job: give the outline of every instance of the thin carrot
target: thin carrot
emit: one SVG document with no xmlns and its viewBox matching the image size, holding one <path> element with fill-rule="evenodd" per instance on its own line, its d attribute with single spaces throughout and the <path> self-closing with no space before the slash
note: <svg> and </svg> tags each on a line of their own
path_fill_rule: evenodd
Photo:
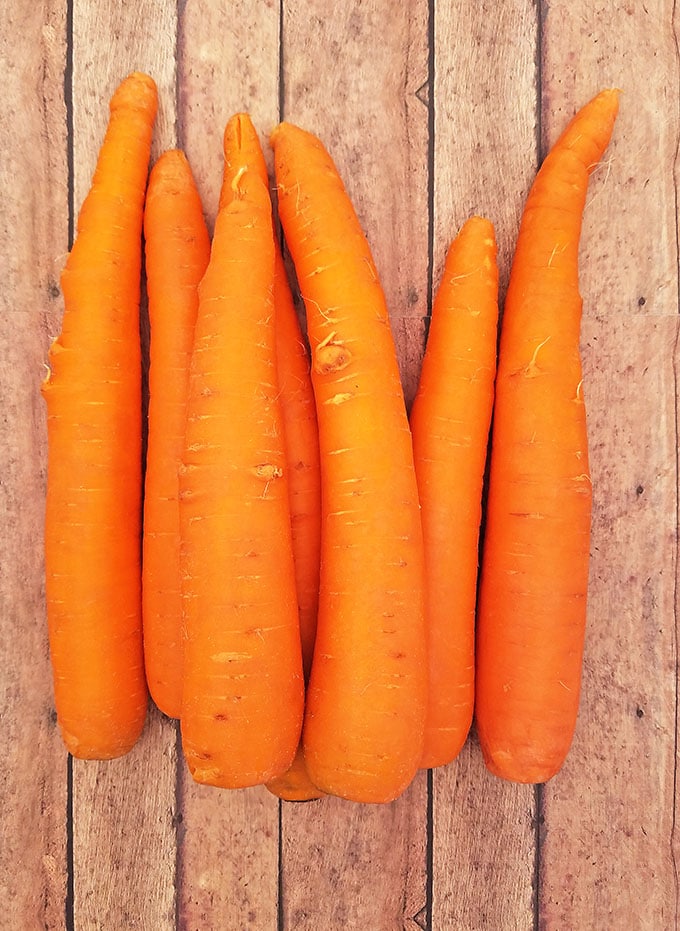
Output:
<svg viewBox="0 0 680 931">
<path fill-rule="evenodd" d="M 146 676 L 152 698 L 163 712 L 177 719 L 180 714 L 182 687 L 182 612 L 179 546 L 179 486 L 178 469 L 183 451 L 190 360 L 198 303 L 198 284 L 206 269 L 210 252 L 210 240 L 194 179 L 185 154 L 177 149 L 164 152 L 151 170 L 144 214 L 148 306 L 151 334 L 150 346 L 148 436 L 145 483 L 142 588 L 143 623 Z"/>
<path fill-rule="evenodd" d="M 181 728 L 184 752 L 193 778 L 199 782 L 232 788 L 266 782 L 286 771 L 294 758 L 301 731 L 304 696 L 282 418 L 276 369 L 273 302 L 274 246 L 269 191 L 256 170 L 242 156 L 240 165 L 225 166 L 222 203 L 217 217 L 210 262 L 199 288 L 199 306 L 192 357 L 184 461 L 180 474 L 180 516 L 185 626 L 186 630 Z"/>
<path fill-rule="evenodd" d="M 426 692 L 426 650 L 423 611 L 423 546 L 410 435 L 386 305 L 368 244 L 333 162 L 316 137 L 285 122 L 272 132 L 280 215 L 306 306 L 321 454 L 322 508 L 322 551 L 317 636 L 308 693 L 303 739 L 306 763 L 313 783 L 325 792 L 362 802 L 387 802 L 402 793 L 414 777 L 422 753 Z"/>
<path fill-rule="evenodd" d="M 321 500 L 318 428 L 308 352 L 303 339 L 281 251 L 277 244 L 275 259 L 274 300 L 276 312 L 276 349 L 284 427 L 286 458 L 288 465 L 292 537 L 303 667 L 306 685 L 309 681 L 316 634 L 319 593 L 321 524 Z M 325 793 L 314 785 L 307 770 L 303 751 L 300 745 L 290 770 L 266 785 L 272 793 L 287 801 L 307 801 L 322 797 Z"/>
<path fill-rule="evenodd" d="M 47 404 L 48 466 L 45 537 L 47 612 L 57 714 L 64 743 L 75 757 L 104 759 L 123 755 L 133 747 L 143 727 L 147 706 L 142 647 L 140 538 L 141 534 L 141 358 L 139 323 L 142 218 L 153 125 L 157 107 L 157 88 L 150 77 L 136 72 L 122 81 L 111 99 L 109 123 L 90 190 L 80 210 L 76 238 L 61 279 L 65 308 L 61 333 L 48 352 L 50 372 L 41 389 Z"/>
<path fill-rule="evenodd" d="M 572 741 L 578 709 L 585 626 L 591 505 L 591 485 L 579 341 L 582 302 L 578 287 L 578 253 L 582 219 L 589 177 L 609 142 L 618 109 L 618 92 L 606 89 L 576 114 L 545 160 L 528 195 L 519 232 L 502 323 L 491 456 L 487 527 L 484 542 L 478 622 L 476 721 L 486 765 L 496 775 L 519 782 L 540 783 L 552 777 L 562 765 Z"/>
<path fill-rule="evenodd" d="M 448 251 L 442 279 L 434 304 L 418 389 L 410 416 L 425 543 L 426 584 L 425 597 L 429 652 L 429 687 L 425 747 L 421 767 L 446 765 L 458 755 L 467 737 L 472 720 L 474 700 L 474 632 L 482 490 L 493 401 L 497 342 L 498 302 L 498 275 L 494 229 L 488 220 L 474 216 L 465 223 Z"/>
<path fill-rule="evenodd" d="M 318 604 L 321 517 L 320 512 L 320 473 L 318 431 L 308 352 L 304 342 L 280 248 L 275 235 L 274 281 L 275 337 L 276 359 L 283 427 L 292 533 L 292 542 L 304 677 L 308 681 L 315 639 Z M 222 204 L 228 199 L 232 179 L 244 163 L 257 173 L 265 186 L 269 184 L 266 163 L 257 133 L 248 114 L 240 112 L 230 119 L 225 129 L 224 140 L 225 174 L 221 197 Z M 298 801 L 319 798 L 322 794 L 311 782 L 307 773 L 303 754 L 298 751 L 290 771 L 266 784 L 268 789 L 281 798 Z"/>
</svg>

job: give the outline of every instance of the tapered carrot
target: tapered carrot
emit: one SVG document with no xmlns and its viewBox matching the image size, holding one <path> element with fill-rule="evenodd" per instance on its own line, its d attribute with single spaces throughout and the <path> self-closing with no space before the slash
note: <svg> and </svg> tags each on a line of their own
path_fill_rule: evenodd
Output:
<svg viewBox="0 0 680 931">
<path fill-rule="evenodd" d="M 47 612 L 57 714 L 63 738 L 71 754 L 83 758 L 109 758 L 122 755 L 132 748 L 144 725 L 147 703 L 142 650 L 140 536 L 141 532 L 141 360 L 139 321 L 142 216 L 157 95 L 153 80 L 136 72 L 121 82 L 110 102 L 110 118 L 90 190 L 80 210 L 76 238 L 61 279 L 65 305 L 62 330 L 49 351 L 50 372 L 41 389 L 47 404 L 48 458 L 45 540 Z"/>
<path fill-rule="evenodd" d="M 286 458 L 289 470 L 289 494 L 292 528 L 292 537 L 303 667 L 306 684 L 309 680 L 316 634 L 319 593 L 321 527 L 321 498 L 318 429 L 308 352 L 304 342 L 281 252 L 277 245 L 275 259 L 274 300 L 276 311 L 276 349 L 284 427 Z M 273 794 L 287 801 L 308 801 L 325 795 L 312 781 L 307 770 L 303 751 L 301 746 L 290 769 L 280 777 L 266 785 Z"/>
<path fill-rule="evenodd" d="M 192 775 L 197 782 L 232 788 L 265 782 L 285 772 L 293 760 L 300 737 L 304 697 L 282 419 L 276 368 L 273 300 L 274 248 L 269 191 L 245 158 L 233 172 L 225 170 L 225 191 L 217 218 L 209 266 L 199 288 L 199 306 L 192 357 L 184 461 L 180 474 L 180 516 L 185 627 L 184 681 L 181 722 L 183 748 Z"/>
<path fill-rule="evenodd" d="M 413 778 L 422 753 L 426 692 L 426 651 L 423 612 L 423 546 L 410 435 L 385 300 L 366 239 L 333 162 L 316 137 L 285 122 L 273 131 L 279 212 L 306 306 L 321 454 L 322 508 L 322 551 L 317 636 L 308 692 L 303 740 L 306 763 L 313 783 L 328 793 L 363 802 L 386 802 L 401 794 Z"/>
<path fill-rule="evenodd" d="M 318 432 L 308 352 L 303 340 L 300 326 L 278 241 L 275 236 L 274 276 L 275 346 L 280 400 L 284 432 L 284 446 L 287 469 L 293 552 L 304 677 L 308 680 L 314 645 L 318 604 L 321 517 L 320 512 L 320 474 Z M 221 196 L 221 204 L 228 202 L 233 178 L 244 163 L 256 172 L 266 187 L 269 183 L 266 164 L 257 133 L 248 114 L 240 112 L 230 119 L 225 129 L 224 140 L 225 173 Z M 287 800 L 308 800 L 323 795 L 311 782 L 307 773 L 303 754 L 298 752 L 290 770 L 266 785 L 273 793 Z"/>
<path fill-rule="evenodd" d="M 427 345 L 411 417 L 415 463 L 420 498 L 425 548 L 426 580 L 426 614 L 429 650 L 429 686 L 425 746 L 421 766 L 434 767 L 450 763 L 461 750 L 471 725 L 474 701 L 474 630 L 482 490 L 493 401 L 497 342 L 498 300 L 498 276 L 494 230 L 490 221 L 474 216 L 465 223 L 448 251 L 441 284 L 434 302 Z"/>
<path fill-rule="evenodd" d="M 161 711 L 177 719 L 180 714 L 182 687 L 182 610 L 179 556 L 179 485 L 178 470 L 183 450 L 190 360 L 198 302 L 198 285 L 206 269 L 210 252 L 210 241 L 199 196 L 186 155 L 177 149 L 162 154 L 150 173 L 144 219 L 148 305 L 151 335 L 150 344 L 148 432 L 145 483 L 142 594 L 145 665 L 150 694 Z"/>
<path fill-rule="evenodd" d="M 608 144 L 618 109 L 618 92 L 609 89 L 599 94 L 575 116 L 546 158 L 529 193 L 519 231 L 502 323 L 492 444 L 487 525 L 484 544 L 478 624 L 476 722 L 487 767 L 500 777 L 526 783 L 542 783 L 559 771 L 572 741 L 579 701 L 588 576 L 591 488 L 579 340 L 582 303 L 578 287 L 578 250 L 588 179 Z"/>
</svg>

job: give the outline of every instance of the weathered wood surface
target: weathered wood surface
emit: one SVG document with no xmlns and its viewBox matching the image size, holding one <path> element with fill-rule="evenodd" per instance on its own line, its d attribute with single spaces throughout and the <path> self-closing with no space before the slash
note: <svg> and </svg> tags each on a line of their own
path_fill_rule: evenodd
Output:
<svg viewBox="0 0 680 931">
<path fill-rule="evenodd" d="M 78 0 L 18 0 L 0 12 L 0 59 L 6 67 L 0 107 L 1 254 L 4 279 L 0 363 L 4 411 L 0 424 L 0 493 L 5 523 L 0 545 L 0 665 L 3 777 L 0 781 L 0 926 L 19 928 L 193 931 L 256 929 L 431 929 L 435 931 L 642 929 L 668 931 L 679 926 L 677 859 L 677 566 L 678 512 L 677 431 L 678 257 L 675 165 L 679 125 L 677 29 L 671 0 L 647 0 L 646 4 L 512 0 L 506 4 L 368 0 L 362 4 L 218 3 L 141 1 L 134 5 Z M 333 153 L 370 239 L 388 297 L 407 398 L 415 391 L 431 299 L 448 241 L 470 212 L 486 213 L 496 224 L 504 285 L 524 195 L 541 158 L 569 115 L 603 85 L 624 90 L 614 141 L 592 181 L 582 243 L 583 344 L 595 495 L 588 633 L 581 712 L 572 752 L 562 772 L 543 788 L 512 786 L 487 775 L 473 735 L 455 764 L 418 778 L 403 797 L 389 806 L 359 806 L 330 798 L 302 805 L 281 803 L 262 788 L 232 793 L 193 786 L 181 759 L 176 726 L 152 710 L 143 738 L 128 758 L 93 765 L 68 760 L 55 727 L 45 627 L 41 545 L 45 471 L 45 423 L 39 388 L 49 338 L 57 332 L 62 309 L 57 280 L 102 137 L 108 97 L 118 80 L 133 67 L 151 72 L 162 100 L 153 153 L 175 144 L 186 148 L 212 223 L 220 181 L 222 129 L 233 111 L 248 109 L 263 137 L 282 116 L 318 132 Z"/>
</svg>

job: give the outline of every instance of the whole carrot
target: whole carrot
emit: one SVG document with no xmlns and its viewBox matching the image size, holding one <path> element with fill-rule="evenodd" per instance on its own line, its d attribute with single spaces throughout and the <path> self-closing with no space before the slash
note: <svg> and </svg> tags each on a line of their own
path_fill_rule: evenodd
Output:
<svg viewBox="0 0 680 931">
<path fill-rule="evenodd" d="M 274 280 L 273 284 L 275 348 L 287 470 L 293 553 L 304 678 L 308 681 L 315 638 L 318 601 L 320 546 L 320 476 L 318 432 L 309 361 L 278 241 L 274 235 Z M 264 156 L 257 133 L 247 113 L 238 113 L 228 121 L 224 135 L 225 173 L 221 196 L 222 205 L 228 201 L 233 179 L 244 163 L 257 173 L 265 186 L 270 185 Z M 298 752 L 290 770 L 268 783 L 266 788 L 285 800 L 308 800 L 323 795 L 309 780 L 302 752 Z"/>
<path fill-rule="evenodd" d="M 325 792 L 362 802 L 387 802 L 402 793 L 414 777 L 422 753 L 426 692 L 426 651 L 423 612 L 423 546 L 410 435 L 385 300 L 365 237 L 333 161 L 315 136 L 284 122 L 272 134 L 280 216 L 306 306 L 321 455 L 322 509 L 321 570 L 317 635 L 308 693 L 303 739 L 306 764 L 313 783 Z"/>
<path fill-rule="evenodd" d="M 547 156 L 528 195 L 520 227 L 505 305 L 500 344 L 491 458 L 487 524 L 484 544 L 478 620 L 476 722 L 487 767 L 497 775 L 517 782 L 540 783 L 552 777 L 561 767 L 572 741 L 578 709 L 585 626 L 591 504 L 591 486 L 579 341 L 582 303 L 578 287 L 578 250 L 588 179 L 609 142 L 618 109 L 618 92 L 606 89 L 578 112 Z"/>
<path fill-rule="evenodd" d="M 146 676 L 152 698 L 163 713 L 178 719 L 180 713 L 182 689 L 182 606 L 180 581 L 179 488 L 178 470 L 183 450 L 190 361 L 198 303 L 198 285 L 206 269 L 210 253 L 210 241 L 199 196 L 186 155 L 177 149 L 162 154 L 150 173 L 144 217 L 150 344 L 148 434 L 145 483 L 142 591 L 144 643 Z"/>
<path fill-rule="evenodd" d="M 184 752 L 193 778 L 199 782 L 233 788 L 266 782 L 286 771 L 294 757 L 301 733 L 304 693 L 282 420 L 276 368 L 273 301 L 274 251 L 270 198 L 267 187 L 243 154 L 239 165 L 227 166 L 208 269 L 199 287 L 199 306 L 191 366 L 184 462 L 180 475 L 180 515 L 184 609 L 186 631 L 181 726 Z"/>
<path fill-rule="evenodd" d="M 157 91 L 151 77 L 135 72 L 120 84 L 110 102 L 110 118 L 90 190 L 80 210 L 76 238 L 61 279 L 65 305 L 62 330 L 49 351 L 50 372 L 41 389 L 47 404 L 48 458 L 45 540 L 47 612 L 57 714 L 63 739 L 74 757 L 103 759 L 119 756 L 131 750 L 143 727 L 147 705 L 142 646 L 141 605 L 141 361 L 139 319 L 142 219 L 153 125 L 157 107 Z"/>
<path fill-rule="evenodd" d="M 482 502 L 482 490 L 493 401 L 497 342 L 498 300 L 498 274 L 493 224 L 480 217 L 473 217 L 466 222 L 448 250 L 442 280 L 434 302 L 426 350 L 411 418 L 416 473 L 418 481 L 425 548 L 426 581 L 425 598 L 429 653 L 429 685 L 425 745 L 421 767 L 446 765 L 459 754 L 471 725 L 474 701 L 474 639 L 479 537 Z"/>
</svg>

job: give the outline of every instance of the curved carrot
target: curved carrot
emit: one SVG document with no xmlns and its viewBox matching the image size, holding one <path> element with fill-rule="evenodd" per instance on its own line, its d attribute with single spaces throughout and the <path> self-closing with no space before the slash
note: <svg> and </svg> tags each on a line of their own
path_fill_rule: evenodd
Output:
<svg viewBox="0 0 680 931">
<path fill-rule="evenodd" d="M 386 802 L 400 795 L 414 777 L 422 752 L 426 691 L 426 651 L 423 612 L 423 548 L 411 440 L 385 301 L 366 239 L 333 162 L 316 137 L 285 122 L 272 132 L 281 220 L 306 305 L 321 454 L 322 508 L 322 553 L 317 636 L 308 693 L 303 737 L 305 758 L 312 782 L 325 792 L 364 802 Z"/>
<path fill-rule="evenodd" d="M 157 107 L 157 88 L 150 77 L 136 72 L 121 82 L 110 102 L 110 120 L 90 189 L 80 211 L 76 238 L 61 278 L 65 307 L 61 335 L 53 342 L 49 354 L 50 373 L 41 388 L 47 405 L 48 461 L 45 538 L 47 612 L 57 714 L 63 739 L 74 757 L 105 759 L 129 752 L 143 728 L 147 706 L 142 647 L 140 539 L 141 531 L 141 357 L 139 323 L 142 218 L 153 124 Z"/>
<path fill-rule="evenodd" d="M 520 782 L 541 783 L 559 770 L 571 745 L 578 710 L 587 594 L 591 497 L 585 412 L 579 347 L 579 332 L 582 303 L 578 288 L 578 252 L 582 218 L 589 176 L 608 144 L 618 109 L 618 92 L 608 89 L 594 98 L 573 119 L 542 164 L 526 202 L 513 261 L 502 326 L 492 442 L 487 528 L 484 543 L 478 625 L 476 722 L 487 767 L 497 775 Z"/>
<path fill-rule="evenodd" d="M 474 216 L 465 223 L 448 251 L 442 281 L 434 302 L 427 345 L 418 388 L 410 416 L 425 545 L 426 583 L 426 617 L 429 642 L 429 686 L 425 746 L 421 767 L 446 765 L 460 753 L 472 721 L 474 698 L 474 632 L 482 490 L 493 401 L 497 342 L 498 300 L 498 275 L 494 229 L 488 220 Z"/>
<path fill-rule="evenodd" d="M 226 191 L 217 218 L 209 267 L 199 289 L 199 306 L 192 357 L 184 461 L 180 476 L 180 516 L 186 633 L 181 724 L 183 749 L 194 780 L 227 788 L 264 783 L 288 770 L 300 739 L 304 694 L 282 421 L 276 371 L 273 298 L 274 252 L 270 197 L 266 186 L 244 158 L 234 173 L 225 172 Z"/>
<path fill-rule="evenodd" d="M 152 169 L 149 180 L 144 217 L 148 306 L 151 333 L 149 382 L 148 439 L 145 475 L 142 596 L 145 663 L 149 691 L 159 709 L 171 717 L 180 717 L 182 686 L 182 612 L 179 559 L 179 466 L 183 450 L 190 360 L 198 302 L 198 285 L 206 269 L 210 253 L 210 241 L 198 192 L 185 154 L 177 149 L 164 152 Z"/>
</svg>

